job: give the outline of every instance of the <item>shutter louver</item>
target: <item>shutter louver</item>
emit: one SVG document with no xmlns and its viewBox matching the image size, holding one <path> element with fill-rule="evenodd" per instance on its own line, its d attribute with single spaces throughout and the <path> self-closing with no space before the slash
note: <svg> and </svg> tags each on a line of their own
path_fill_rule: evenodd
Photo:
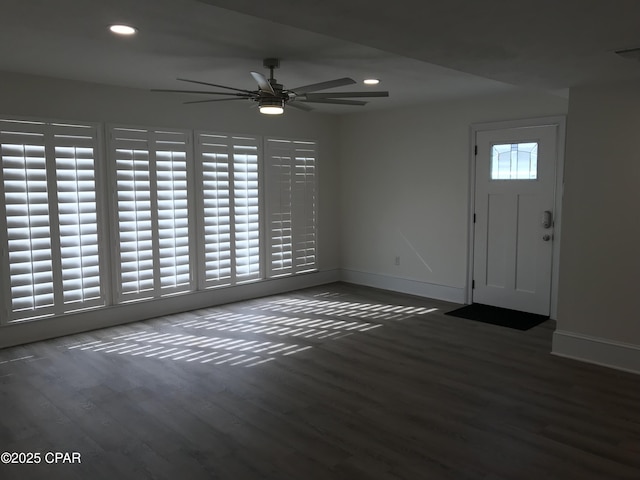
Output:
<svg viewBox="0 0 640 480">
<path fill-rule="evenodd" d="M 100 285 L 100 263 L 98 244 L 94 150 L 97 144 L 97 133 L 95 127 L 90 126 L 2 120 L 0 124 L 0 137 L 7 248 L 9 265 L 9 280 L 11 303 L 10 320 L 40 317 L 104 304 L 104 295 Z"/>
<path fill-rule="evenodd" d="M 269 247 L 270 273 L 271 277 L 293 273 L 292 216 L 292 181 L 293 161 L 288 143 L 270 142 L 268 153 L 269 157 L 268 172 L 268 205 L 269 211 L 268 215 L 270 242 Z"/>
<path fill-rule="evenodd" d="M 268 252 L 269 260 L 269 276 L 274 277 L 312 271 L 316 270 L 316 223 L 317 219 L 316 190 L 316 146 L 313 142 L 267 139 L 267 214 L 269 226 Z"/>
<path fill-rule="evenodd" d="M 77 304 L 82 307 L 103 304 L 100 274 L 96 188 L 95 141 L 93 129 L 80 126 L 54 126 L 53 137 L 55 145 L 56 178 L 63 292 L 63 300 L 65 304 Z"/>
<path fill-rule="evenodd" d="M 235 144 L 233 161 L 234 175 L 234 204 L 235 250 L 236 274 L 238 282 L 260 279 L 260 225 L 258 171 L 258 148 L 254 145 L 247 145 Z"/>
<path fill-rule="evenodd" d="M 317 222 L 316 187 L 316 159 L 315 144 L 300 142 L 294 142 L 295 148 L 295 173 L 293 191 L 294 202 L 292 215 L 295 220 L 293 225 L 294 251 L 294 262 L 297 273 L 316 270 L 316 226 Z"/>
<path fill-rule="evenodd" d="M 148 140 L 144 131 L 126 130 L 118 130 L 119 137 L 112 139 L 116 145 L 115 156 L 120 265 L 120 291 L 121 295 L 137 294 L 154 289 L 151 205 L 151 191 Z"/>
<path fill-rule="evenodd" d="M 229 140 L 226 136 L 201 133 L 198 135 L 199 163 L 201 170 L 203 229 L 202 235 L 203 241 L 204 270 L 201 279 L 205 286 L 228 285 L 232 283 L 232 257 L 231 205 L 230 201 L 231 191 L 231 176 L 232 168 L 230 161 L 231 156 Z"/>
<path fill-rule="evenodd" d="M 186 138 L 184 134 L 171 132 L 156 132 L 155 138 L 156 156 L 157 199 L 158 219 L 160 282 L 162 289 L 190 288 L 191 283 L 190 264 L 188 196 L 187 185 L 187 149 Z"/>
<path fill-rule="evenodd" d="M 13 138 L 9 139 L 7 133 L 2 131 L 2 157 L 5 195 L 11 296 L 13 312 L 43 310 L 42 314 L 48 313 L 54 305 L 53 287 L 52 249 L 50 235 L 49 206 L 44 135 L 30 135 L 28 139 Z M 26 141 L 37 142 L 41 144 L 26 144 Z"/>
</svg>

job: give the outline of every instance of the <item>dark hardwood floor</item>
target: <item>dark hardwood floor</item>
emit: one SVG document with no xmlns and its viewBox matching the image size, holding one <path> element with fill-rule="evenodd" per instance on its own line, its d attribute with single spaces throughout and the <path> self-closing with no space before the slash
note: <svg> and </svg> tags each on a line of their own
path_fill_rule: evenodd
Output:
<svg viewBox="0 0 640 480">
<path fill-rule="evenodd" d="M 525 332 L 443 315 L 457 305 L 345 284 L 332 285 L 176 315 L 0 351 L 0 451 L 41 453 L 41 464 L 0 465 L 0 479 L 276 479 L 280 480 L 429 479 L 539 480 L 544 479 L 640 479 L 640 380 L 639 376 L 551 356 L 552 320 Z M 46 452 L 80 453 L 81 464 L 46 463 Z"/>
</svg>

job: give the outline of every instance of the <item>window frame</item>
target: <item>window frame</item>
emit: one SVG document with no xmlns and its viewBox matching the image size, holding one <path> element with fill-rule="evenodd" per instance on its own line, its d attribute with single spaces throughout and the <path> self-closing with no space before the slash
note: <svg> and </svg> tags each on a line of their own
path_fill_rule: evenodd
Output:
<svg viewBox="0 0 640 480">
<path fill-rule="evenodd" d="M 50 236 L 58 238 L 51 247 L 52 270 L 55 277 L 56 299 L 52 308 L 39 315 L 34 309 L 21 316 L 14 315 L 10 283 L 11 275 L 8 244 L 7 216 L 0 220 L 0 263 L 3 284 L 7 279 L 10 285 L 0 288 L 0 299 L 4 301 L 5 310 L 0 312 L 0 326 L 28 321 L 54 318 L 96 309 L 107 309 L 132 303 L 206 291 L 214 287 L 229 287 L 318 271 L 319 193 L 319 142 L 315 140 L 260 135 L 221 133 L 200 130 L 157 127 L 116 123 L 76 121 L 3 115 L 0 119 L 9 122 L 34 124 L 48 130 L 55 126 L 88 127 L 92 135 L 93 179 L 95 183 L 95 215 L 100 286 L 100 302 L 89 305 L 76 304 L 78 308 L 68 308 L 64 301 L 62 285 L 62 262 L 58 182 L 65 178 L 58 175 L 56 143 L 52 141 L 53 132 L 43 140 L 44 150 Z M 187 202 L 189 264 L 190 279 L 188 286 L 177 291 L 168 291 L 159 295 L 123 296 L 120 289 L 121 279 L 120 234 L 119 230 L 116 152 L 112 139 L 114 128 L 151 132 L 172 132 L 184 135 L 187 184 L 186 188 Z M 260 272 L 249 278 L 232 278 L 230 283 L 211 285 L 203 281 L 204 267 L 203 263 L 204 239 L 200 234 L 204 226 L 202 171 L 196 137 L 200 133 L 240 139 L 248 139 L 255 145 L 257 185 L 257 228 L 258 232 L 257 263 Z M 301 271 L 294 267 L 288 272 L 272 275 L 270 245 L 271 232 L 269 228 L 267 191 L 271 186 L 266 174 L 268 142 L 274 140 L 294 143 L 308 143 L 314 146 L 314 246 L 315 260 L 313 268 Z M 0 170 L 0 193 L 3 197 L 0 213 L 7 213 L 4 198 L 4 176 Z M 156 143 L 148 143 L 149 156 L 161 150 Z M 233 168 L 233 143 L 228 146 L 230 164 Z M 156 222 L 153 233 L 156 237 L 159 233 Z M 235 265 L 236 257 L 233 251 L 230 259 Z M 154 189 L 159 185 L 150 178 Z M 82 181 L 79 174 L 75 174 L 78 182 Z M 231 187 L 231 202 L 235 196 Z M 156 263 L 160 258 L 154 253 Z M 160 284 L 154 290 L 162 290 Z M 160 276 L 154 282 L 162 281 Z"/>
<path fill-rule="evenodd" d="M 237 134 L 195 130 L 194 135 L 194 156 L 196 160 L 195 177 L 196 194 L 197 230 L 198 248 L 197 252 L 198 276 L 198 290 L 204 290 L 214 288 L 221 288 L 262 281 L 266 279 L 264 254 L 265 250 L 265 234 L 263 220 L 265 214 L 264 199 L 265 182 L 264 177 L 264 154 L 263 137 L 246 134 Z M 214 153 L 205 151 L 201 141 L 205 137 L 218 138 L 221 147 L 224 146 L 227 159 L 229 190 L 230 266 L 231 271 L 228 281 L 207 280 L 206 262 L 207 248 L 205 234 L 206 225 L 204 212 L 205 206 L 205 195 L 203 186 L 204 178 L 204 155 Z M 253 143 L 256 148 L 258 189 L 258 239 L 259 245 L 258 276 L 244 279 L 239 279 L 237 275 L 237 265 L 234 254 L 236 250 L 236 231 L 233 219 L 235 215 L 234 175 L 235 171 L 234 150 L 234 139 L 249 140 L 249 142 L 239 142 L 237 146 L 250 146 L 241 143 Z"/>
<path fill-rule="evenodd" d="M 107 124 L 105 127 L 107 139 L 107 152 L 109 179 L 112 195 L 108 204 L 112 213 L 109 218 L 111 250 L 112 254 L 110 259 L 111 271 L 111 282 L 113 294 L 112 305 L 119 305 L 163 298 L 178 295 L 192 293 L 196 290 L 195 256 L 196 242 L 192 187 L 194 183 L 194 169 L 193 136 L 192 130 L 172 128 L 119 124 Z M 153 280 L 154 285 L 152 289 L 146 291 L 133 293 L 123 293 L 122 282 L 122 275 L 121 246 L 119 232 L 118 180 L 117 157 L 117 149 L 113 135 L 116 130 L 126 130 L 136 132 L 146 132 L 147 136 L 146 143 L 149 166 L 149 174 L 150 192 L 157 187 L 156 153 L 158 149 L 155 139 L 157 133 L 169 133 L 183 135 L 185 140 L 185 149 L 187 184 L 187 204 L 189 264 L 189 277 L 188 287 L 167 289 L 163 291 L 161 283 L 162 277 L 157 275 L 160 268 L 158 216 L 157 193 L 150 193 L 150 202 L 153 266 L 154 275 Z M 152 163 L 155 168 L 152 172 Z"/>
<path fill-rule="evenodd" d="M 4 165 L 0 155 L 0 197 L 2 197 L 0 213 L 4 214 L 0 220 L 0 270 L 2 274 L 2 283 L 7 283 L 0 291 L 0 297 L 3 301 L 4 308 L 0 312 L 0 325 L 7 325 L 52 318 L 84 311 L 104 308 L 111 304 L 111 291 L 108 279 L 110 275 L 108 257 L 103 253 L 110 247 L 105 242 L 105 185 L 103 124 L 97 122 L 10 115 L 0 115 L 0 123 L 32 125 L 42 129 L 45 164 L 51 257 L 53 292 L 53 304 L 40 312 L 36 309 L 22 311 L 33 313 L 24 315 L 14 312 L 12 304 L 11 283 L 6 202 L 5 198 Z M 83 304 L 65 303 L 62 264 L 63 259 L 60 226 L 58 175 L 56 148 L 61 146 L 55 141 L 55 137 L 65 132 L 55 133 L 67 127 L 71 129 L 85 128 L 90 132 L 93 167 L 93 180 L 95 188 L 95 218 L 100 291 L 99 297 Z M 70 130 L 69 137 L 74 136 Z"/>
</svg>

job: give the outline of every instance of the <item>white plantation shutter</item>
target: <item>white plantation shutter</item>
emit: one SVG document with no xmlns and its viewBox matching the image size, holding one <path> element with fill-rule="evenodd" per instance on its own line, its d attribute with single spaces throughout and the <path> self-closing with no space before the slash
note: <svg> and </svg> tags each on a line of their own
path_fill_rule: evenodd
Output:
<svg viewBox="0 0 640 480">
<path fill-rule="evenodd" d="M 165 288 L 191 287 L 189 231 L 188 186 L 188 170 L 186 137 L 183 133 L 165 132 L 156 132 L 155 136 L 156 154 L 156 168 L 158 219 L 160 277 L 161 287 Z"/>
<path fill-rule="evenodd" d="M 112 133 L 112 145 L 115 149 L 117 207 L 119 243 L 120 291 L 121 295 L 131 295 L 154 290 L 153 232 L 152 217 L 150 167 L 148 139 L 146 131 L 115 129 Z"/>
<path fill-rule="evenodd" d="M 100 262 L 98 244 L 95 153 L 97 146 L 97 132 L 95 126 L 22 121 L 0 120 L 0 140 L 2 187 L 4 200 L 3 233 L 8 269 L 2 282 L 9 290 L 4 293 L 10 297 L 9 321 L 57 314 L 104 304 L 104 293 L 100 286 Z"/>
<path fill-rule="evenodd" d="M 235 284 L 239 282 L 261 279 L 260 262 L 260 247 L 258 143 L 257 139 L 248 137 L 239 137 L 201 132 L 196 135 L 199 192 L 201 192 L 199 213 L 202 217 L 200 229 L 201 247 L 199 264 L 202 268 L 200 275 L 200 286 L 205 287 Z"/>
<path fill-rule="evenodd" d="M 294 267 L 296 273 L 306 272 L 316 270 L 317 228 L 317 192 L 316 161 L 317 156 L 315 142 L 292 142 L 295 150 L 293 188 L 293 227 Z"/>
<path fill-rule="evenodd" d="M 316 173 L 316 144 L 312 142 L 274 139 L 267 139 L 266 163 L 267 195 L 268 253 L 269 277 L 312 271 L 316 269 L 316 224 L 317 220 Z"/>
<path fill-rule="evenodd" d="M 260 262 L 260 224 L 258 158 L 258 146 L 249 144 L 254 139 L 242 138 L 234 138 L 233 153 L 234 184 L 233 188 L 234 198 L 235 253 L 236 277 L 239 282 L 261 279 Z"/>
<path fill-rule="evenodd" d="M 119 260 L 118 264 L 120 300 L 131 300 L 154 297 L 192 290 L 192 283 L 189 235 L 188 186 L 190 174 L 189 136 L 186 132 L 150 130 L 134 128 L 114 127 L 110 129 L 111 151 L 115 164 L 118 243 Z"/>
<path fill-rule="evenodd" d="M 100 177 L 99 137 L 96 125 L 0 119 L 0 293 L 3 297 L 0 322 L 52 316 L 107 305 L 106 273 L 111 272 L 115 303 L 162 297 L 209 287 L 237 284 L 316 270 L 317 174 L 317 148 L 314 142 L 272 139 L 265 140 L 266 156 L 262 156 L 262 138 L 197 132 L 194 163 L 190 132 L 161 130 L 143 127 L 109 127 L 109 170 L 113 200 L 108 207 L 99 207 L 104 183 Z M 102 238 L 101 214 L 110 211 L 112 242 Z M 113 269 L 102 268 L 109 258 Z M 262 227 L 268 226 L 263 239 Z"/>
<path fill-rule="evenodd" d="M 269 140 L 267 144 L 267 166 L 266 170 L 267 186 L 267 203 L 268 245 L 269 277 L 293 273 L 292 202 L 292 181 L 294 166 L 293 156 L 290 147 L 290 142 L 282 142 Z"/>
<path fill-rule="evenodd" d="M 202 194 L 200 212 L 203 216 L 200 234 L 202 241 L 200 282 L 202 286 L 227 285 L 231 284 L 235 269 L 232 260 L 232 231 L 231 227 L 232 209 L 231 201 L 232 169 L 231 160 L 233 156 L 228 136 L 199 133 L 197 137 L 197 154 L 199 169 L 199 182 Z"/>
<path fill-rule="evenodd" d="M 53 264 L 51 239 L 47 166 L 45 147 L 45 125 L 2 122 L 0 136 L 2 152 L 3 181 L 6 218 L 7 251 L 9 259 L 9 282 L 12 314 L 9 319 L 17 319 L 23 317 L 52 314 L 54 303 Z"/>
<path fill-rule="evenodd" d="M 60 257 L 62 276 L 63 300 L 66 305 L 77 305 L 82 308 L 104 304 L 101 286 L 97 204 L 96 165 L 95 153 L 96 147 L 95 129 L 84 126 L 53 125 L 53 140 L 55 144 L 55 157 L 58 210 L 58 226 L 60 242 Z"/>
</svg>

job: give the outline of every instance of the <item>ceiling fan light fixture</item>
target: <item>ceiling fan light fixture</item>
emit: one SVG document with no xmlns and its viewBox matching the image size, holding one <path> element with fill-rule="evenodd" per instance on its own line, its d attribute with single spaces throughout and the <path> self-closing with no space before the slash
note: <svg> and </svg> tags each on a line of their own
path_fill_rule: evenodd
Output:
<svg viewBox="0 0 640 480">
<path fill-rule="evenodd" d="M 275 98 L 271 98 L 266 97 L 259 99 L 259 109 L 260 113 L 270 115 L 279 115 L 284 113 L 284 99 L 273 97 Z"/>
<path fill-rule="evenodd" d="M 139 30 L 136 28 L 128 25 L 122 24 L 114 24 L 109 26 L 109 30 L 113 33 L 118 35 L 129 36 L 136 34 Z"/>
<path fill-rule="evenodd" d="M 380 80 L 374 78 L 364 79 L 363 83 L 367 85 L 375 85 L 379 84 Z"/>
<path fill-rule="evenodd" d="M 260 113 L 267 115 L 283 115 L 286 103 L 293 108 L 305 111 L 314 110 L 308 103 L 337 105 L 364 106 L 367 102 L 353 99 L 360 98 L 389 97 L 389 91 L 339 91 L 317 93 L 321 91 L 354 84 L 358 81 L 348 77 L 304 85 L 291 89 L 285 88 L 283 84 L 279 84 L 273 76 L 273 70 L 279 66 L 279 60 L 274 58 L 264 59 L 264 66 L 270 69 L 270 79 L 258 72 L 249 72 L 257 84 L 258 90 L 250 90 L 197 80 L 192 80 L 184 78 L 176 78 L 180 81 L 222 89 L 228 91 L 210 91 L 171 89 L 152 89 L 152 91 L 188 94 L 199 94 L 214 95 L 212 99 L 189 101 L 184 103 L 198 103 L 219 102 L 233 100 L 249 100 L 257 103 Z"/>
</svg>

